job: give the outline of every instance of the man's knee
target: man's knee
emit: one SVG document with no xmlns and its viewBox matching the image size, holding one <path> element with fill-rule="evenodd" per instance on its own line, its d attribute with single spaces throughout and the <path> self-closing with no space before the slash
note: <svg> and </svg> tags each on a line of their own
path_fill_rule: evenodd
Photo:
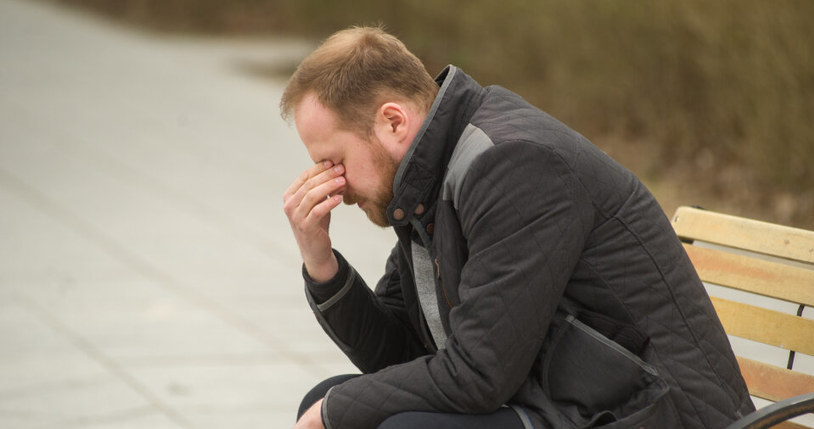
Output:
<svg viewBox="0 0 814 429">
<path fill-rule="evenodd" d="M 328 391 L 333 387 L 358 376 L 359 375 L 340 375 L 329 378 L 323 381 L 310 390 L 304 397 L 300 405 L 297 415 L 297 420 L 315 403 L 319 400 L 325 397 Z"/>
</svg>

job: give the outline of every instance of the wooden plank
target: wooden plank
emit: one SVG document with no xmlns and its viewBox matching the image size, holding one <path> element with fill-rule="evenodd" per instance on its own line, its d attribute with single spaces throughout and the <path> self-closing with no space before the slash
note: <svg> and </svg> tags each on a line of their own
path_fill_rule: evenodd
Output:
<svg viewBox="0 0 814 429">
<path fill-rule="evenodd" d="M 814 264 L 814 249 L 814 232 L 681 206 L 673 217 L 673 228 L 683 241 L 700 241 L 734 249 L 734 253 L 686 244 L 685 248 L 700 277 L 706 282 L 807 306 L 814 306 Z M 807 354 L 814 355 L 814 320 L 724 299 L 712 297 L 713 304 L 728 334 Z M 814 391 L 814 376 L 742 357 L 737 358 L 750 393 L 754 396 L 769 400 L 776 401 Z M 784 429 L 800 429 L 808 427 L 790 422 L 783 422 L 773 427 Z M 766 261 L 754 253 L 779 257 L 778 262 Z M 737 250 L 752 251 L 753 255 L 743 255 Z M 800 265 L 796 267 L 782 263 L 784 258 L 788 263 Z"/>
<path fill-rule="evenodd" d="M 807 393 L 814 392 L 814 376 L 800 372 L 790 370 L 743 357 L 738 356 L 737 359 L 743 376 L 749 389 L 750 394 L 757 397 L 775 402 L 780 400 Z"/>
<path fill-rule="evenodd" d="M 772 426 L 773 429 L 810 429 L 812 428 L 808 426 L 804 426 L 793 422 L 787 421 L 788 422 L 783 422 L 779 423 L 776 425 Z"/>
<path fill-rule="evenodd" d="M 673 226 L 678 236 L 684 239 L 705 241 L 726 246 L 780 257 L 801 262 L 814 264 L 814 231 L 795 228 L 702 210 L 689 207 L 680 207 L 676 212 L 673 218 Z"/>
<path fill-rule="evenodd" d="M 722 251 L 685 244 L 685 248 L 702 280 L 706 282 L 741 290 L 790 302 L 814 307 L 814 271 L 729 253 Z"/>
<path fill-rule="evenodd" d="M 788 350 L 793 350 L 814 356 L 814 320 L 783 313 L 716 297 L 711 297 L 712 301 L 718 315 L 725 329 L 728 334 L 760 342 Z"/>
</svg>

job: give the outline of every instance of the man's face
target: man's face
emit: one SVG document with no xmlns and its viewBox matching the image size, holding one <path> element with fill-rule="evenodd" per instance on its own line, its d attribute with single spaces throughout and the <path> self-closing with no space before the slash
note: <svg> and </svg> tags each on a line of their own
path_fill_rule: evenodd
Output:
<svg viewBox="0 0 814 429">
<path fill-rule="evenodd" d="M 386 215 L 386 210 L 393 197 L 393 182 L 399 163 L 392 158 L 375 136 L 366 139 L 353 132 L 340 129 L 336 116 L 328 109 L 320 104 L 313 95 L 307 95 L 295 108 L 295 123 L 301 139 L 314 162 L 330 161 L 335 165 L 344 165 L 346 185 L 338 192 L 343 195 L 343 202 L 348 205 L 357 204 L 374 224 L 384 227 L 389 225 Z"/>
</svg>

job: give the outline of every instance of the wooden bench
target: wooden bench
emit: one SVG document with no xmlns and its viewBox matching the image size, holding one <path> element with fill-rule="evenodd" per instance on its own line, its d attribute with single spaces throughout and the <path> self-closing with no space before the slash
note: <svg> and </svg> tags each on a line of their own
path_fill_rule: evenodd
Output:
<svg viewBox="0 0 814 429">
<path fill-rule="evenodd" d="M 814 305 L 814 232 L 687 207 L 679 207 L 672 220 L 673 227 L 684 245 L 700 277 L 704 281 L 720 319 L 733 342 L 733 347 L 751 395 L 771 402 L 753 414 L 734 424 L 730 428 L 764 428 L 778 422 L 780 428 L 801 428 L 810 427 L 786 421 L 790 418 L 814 411 L 814 366 L 806 355 L 814 357 L 814 320 L 811 315 Z M 809 366 L 802 370 L 795 366 L 795 360 Z M 768 346 L 758 346 L 738 338 L 751 340 Z M 767 352 L 759 347 L 774 349 Z"/>
</svg>

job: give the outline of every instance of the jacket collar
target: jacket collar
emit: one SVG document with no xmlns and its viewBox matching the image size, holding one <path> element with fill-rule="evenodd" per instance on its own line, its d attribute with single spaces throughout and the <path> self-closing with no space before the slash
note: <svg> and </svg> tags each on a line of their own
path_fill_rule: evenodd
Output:
<svg viewBox="0 0 814 429">
<path fill-rule="evenodd" d="M 440 88 L 435 100 L 422 126 L 401 162 L 394 179 L 394 197 L 387 209 L 387 216 L 391 226 L 405 226 L 415 217 L 434 212 L 434 206 L 446 166 L 458 140 L 473 114 L 482 101 L 484 90 L 481 86 L 457 67 L 449 65 L 435 78 Z"/>
</svg>

